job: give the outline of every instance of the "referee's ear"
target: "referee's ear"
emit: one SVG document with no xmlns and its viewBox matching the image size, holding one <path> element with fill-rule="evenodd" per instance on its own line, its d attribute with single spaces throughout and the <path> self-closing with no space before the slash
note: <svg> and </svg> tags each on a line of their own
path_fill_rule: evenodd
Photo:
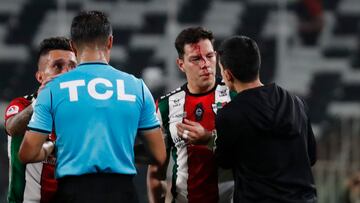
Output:
<svg viewBox="0 0 360 203">
<path fill-rule="evenodd" d="M 108 50 L 110 50 L 112 48 L 113 44 L 113 37 L 111 34 L 107 39 L 107 44 L 106 45 Z"/>
<path fill-rule="evenodd" d="M 42 83 L 43 77 L 42 72 L 38 70 L 35 75 L 36 78 L 39 83 Z"/>
<path fill-rule="evenodd" d="M 71 48 L 77 58 L 77 47 L 73 41 L 71 40 L 70 39 L 70 44 Z"/>
</svg>

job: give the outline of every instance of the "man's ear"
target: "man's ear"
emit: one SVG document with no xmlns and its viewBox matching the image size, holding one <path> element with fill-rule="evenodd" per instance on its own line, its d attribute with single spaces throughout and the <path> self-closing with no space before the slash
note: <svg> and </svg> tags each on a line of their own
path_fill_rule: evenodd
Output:
<svg viewBox="0 0 360 203">
<path fill-rule="evenodd" d="M 176 59 L 176 63 L 178 67 L 181 71 L 185 73 L 184 64 L 184 59 L 178 58 Z"/>
<path fill-rule="evenodd" d="M 35 75 L 36 78 L 39 83 L 42 83 L 43 79 L 43 76 L 41 72 L 39 71 L 37 71 Z"/>
<path fill-rule="evenodd" d="M 227 81 L 232 82 L 234 81 L 234 77 L 232 73 L 229 69 L 224 69 L 223 72 L 224 72 L 224 76 Z"/>
<path fill-rule="evenodd" d="M 76 57 L 77 55 L 77 47 L 73 41 L 71 39 L 70 44 L 71 48 L 75 55 Z"/>
<path fill-rule="evenodd" d="M 112 48 L 113 44 L 113 37 L 114 36 L 110 35 L 107 40 L 107 45 L 106 45 L 108 50 L 110 50 Z"/>
</svg>

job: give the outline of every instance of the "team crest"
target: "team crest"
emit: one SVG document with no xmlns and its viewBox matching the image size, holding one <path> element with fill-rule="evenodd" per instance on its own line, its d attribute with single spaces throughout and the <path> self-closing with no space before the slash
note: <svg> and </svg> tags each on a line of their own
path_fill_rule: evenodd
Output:
<svg viewBox="0 0 360 203">
<path fill-rule="evenodd" d="M 7 111 L 6 114 L 6 116 L 8 116 L 16 114 L 19 112 L 19 106 L 13 105 L 14 106 L 10 106 Z"/>
<path fill-rule="evenodd" d="M 197 121 L 201 121 L 203 117 L 204 111 L 204 109 L 202 103 L 200 103 L 196 105 L 195 112 L 195 120 Z"/>
</svg>

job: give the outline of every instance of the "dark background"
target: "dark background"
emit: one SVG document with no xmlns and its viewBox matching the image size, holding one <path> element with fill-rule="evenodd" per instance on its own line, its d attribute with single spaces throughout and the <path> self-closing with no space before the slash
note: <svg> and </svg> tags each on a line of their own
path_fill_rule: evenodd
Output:
<svg viewBox="0 0 360 203">
<path fill-rule="evenodd" d="M 331 203 L 346 202 L 345 192 L 349 178 L 360 168 L 360 121 L 360 107 L 359 38 L 360 0 L 355 0 L 86 0 L 0 0 L 0 103 L 1 115 L 11 99 L 31 93 L 39 87 L 35 79 L 36 65 L 35 57 L 38 44 L 43 38 L 60 35 L 68 36 L 71 19 L 78 11 L 98 9 L 108 13 L 114 29 L 114 47 L 112 53 L 111 64 L 117 68 L 143 78 L 156 98 L 161 94 L 178 86 L 185 80 L 175 64 L 176 54 L 173 44 L 175 37 L 182 28 L 192 25 L 202 25 L 212 30 L 216 38 L 215 47 L 226 37 L 236 34 L 246 35 L 256 40 L 262 53 L 262 62 L 261 79 L 263 83 L 275 82 L 306 99 L 309 105 L 314 129 L 317 137 L 319 160 L 314 168 L 320 203 Z M 0 121 L 0 202 L 5 202 L 8 179 L 7 138 L 3 129 L 3 120 Z M 141 167 L 135 181 L 142 202 L 146 202 L 146 188 L 145 179 L 146 167 Z"/>
</svg>

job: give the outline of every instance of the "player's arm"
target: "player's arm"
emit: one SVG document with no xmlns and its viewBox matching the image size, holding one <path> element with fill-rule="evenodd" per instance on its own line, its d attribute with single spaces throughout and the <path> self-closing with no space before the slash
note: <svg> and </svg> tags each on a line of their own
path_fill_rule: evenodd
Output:
<svg viewBox="0 0 360 203">
<path fill-rule="evenodd" d="M 19 151 L 19 158 L 23 163 L 27 163 L 43 161 L 52 151 L 54 147 L 53 143 L 49 142 L 46 142 L 53 127 L 53 118 L 51 112 L 51 106 L 52 100 L 50 88 L 44 88 L 38 96 L 35 107 L 34 108 L 34 112 L 29 122 L 28 127 L 29 131 L 26 131 Z"/>
<path fill-rule="evenodd" d="M 26 131 L 23 141 L 20 147 L 19 154 L 19 159 L 24 163 L 40 162 L 46 159 L 48 155 L 50 155 L 54 148 L 54 144 L 50 141 L 47 141 L 48 137 L 48 133 L 46 134 L 33 131 Z"/>
<path fill-rule="evenodd" d="M 21 135 L 21 137 L 25 133 L 27 125 L 30 119 L 33 112 L 33 110 L 32 105 L 30 105 L 25 108 L 25 109 L 18 113 L 13 116 L 6 119 L 6 125 L 5 125 L 7 133 L 11 136 Z"/>
<path fill-rule="evenodd" d="M 10 136 L 19 135 L 24 135 L 28 124 L 30 120 L 33 113 L 33 108 L 35 104 L 36 100 L 31 104 L 18 113 L 6 119 L 6 123 L 5 128 L 7 132 Z M 56 77 L 59 75 L 55 75 L 49 77 L 43 81 L 37 92 L 39 96 L 40 92 L 40 91 L 44 89 L 47 83 L 48 83 Z"/>
</svg>

